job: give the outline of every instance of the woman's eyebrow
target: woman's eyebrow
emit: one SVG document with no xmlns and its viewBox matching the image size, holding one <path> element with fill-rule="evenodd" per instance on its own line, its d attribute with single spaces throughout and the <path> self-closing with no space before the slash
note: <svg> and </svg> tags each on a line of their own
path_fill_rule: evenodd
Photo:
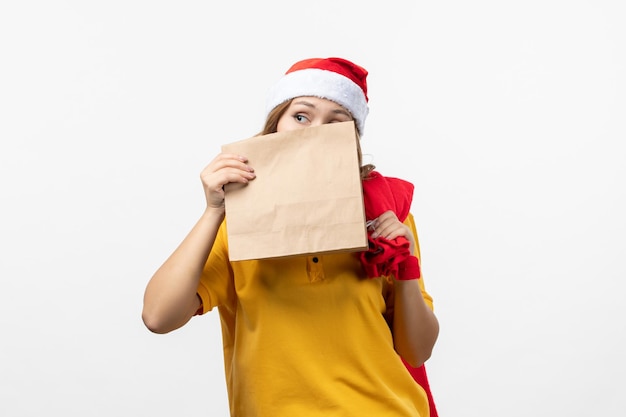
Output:
<svg viewBox="0 0 626 417">
<path fill-rule="evenodd" d="M 334 110 L 333 109 L 333 113 L 338 114 L 342 114 L 348 116 L 348 117 L 352 118 L 352 115 L 347 111 L 343 109 L 339 108 Z"/>
<path fill-rule="evenodd" d="M 308 107 L 315 108 L 315 105 L 307 101 L 301 100 L 293 103 L 293 104 L 299 104 L 304 105 Z"/>
<path fill-rule="evenodd" d="M 293 105 L 303 105 L 314 109 L 316 106 L 312 103 L 305 100 L 301 100 L 297 101 L 294 101 Z M 338 109 L 333 109 L 332 112 L 336 114 L 342 114 L 352 118 L 352 115 L 347 111 L 342 108 L 336 108 Z"/>
</svg>

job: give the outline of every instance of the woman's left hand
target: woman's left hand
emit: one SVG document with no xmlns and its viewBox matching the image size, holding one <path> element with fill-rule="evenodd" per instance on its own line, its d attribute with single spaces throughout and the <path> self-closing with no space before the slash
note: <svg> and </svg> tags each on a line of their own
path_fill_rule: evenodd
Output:
<svg viewBox="0 0 626 417">
<path fill-rule="evenodd" d="M 409 227 L 400 221 L 392 210 L 388 210 L 382 214 L 369 225 L 368 230 L 372 232 L 371 237 L 374 239 L 380 237 L 384 237 L 385 239 L 392 240 L 402 236 L 410 242 L 410 251 L 412 255 L 414 255 L 415 241 L 413 234 Z"/>
</svg>

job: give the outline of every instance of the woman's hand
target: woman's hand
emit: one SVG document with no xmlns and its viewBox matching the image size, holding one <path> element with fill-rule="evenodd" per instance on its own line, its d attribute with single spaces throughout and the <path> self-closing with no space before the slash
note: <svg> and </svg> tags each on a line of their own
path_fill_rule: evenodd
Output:
<svg viewBox="0 0 626 417">
<path fill-rule="evenodd" d="M 410 243 L 410 251 L 412 255 L 414 255 L 415 245 L 415 240 L 412 232 L 410 228 L 399 220 L 396 215 L 391 209 L 382 214 L 369 225 L 368 229 L 372 231 L 371 238 L 383 237 L 389 240 L 392 240 L 401 236 L 407 239 Z"/>
<path fill-rule="evenodd" d="M 256 177 L 253 168 L 247 164 L 248 161 L 246 157 L 238 155 L 225 153 L 220 153 L 204 168 L 200 175 L 204 190 L 207 203 L 207 208 L 219 209 L 224 210 L 224 186 L 228 183 L 239 183 L 246 184 Z"/>
</svg>

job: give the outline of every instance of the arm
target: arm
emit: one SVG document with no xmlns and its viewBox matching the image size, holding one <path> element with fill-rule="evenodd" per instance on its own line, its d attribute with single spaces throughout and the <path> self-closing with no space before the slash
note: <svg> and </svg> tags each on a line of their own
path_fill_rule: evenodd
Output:
<svg viewBox="0 0 626 417">
<path fill-rule="evenodd" d="M 439 332 L 439 323 L 431 308 L 426 302 L 422 294 L 423 283 L 417 279 L 393 280 L 393 295 L 390 308 L 393 312 L 392 319 L 392 329 L 396 351 L 412 366 L 417 367 L 424 363 L 430 356 Z M 393 239 L 403 236 L 409 240 L 412 257 L 419 256 L 419 246 L 414 228 L 400 222 L 393 211 L 387 211 L 377 219 L 372 237 L 381 236 L 388 239 Z"/>
<path fill-rule="evenodd" d="M 220 154 L 202 171 L 201 178 L 207 202 L 207 206 L 201 217 L 178 247 L 155 273 L 148 283 L 144 295 L 142 318 L 147 328 L 156 333 L 166 333 L 185 325 L 200 307 L 200 300 L 196 292 L 203 269 L 212 248 L 225 212 L 223 186 L 230 182 L 246 183 L 255 177 L 253 170 L 246 163 L 246 158 L 229 154 Z"/>
<path fill-rule="evenodd" d="M 430 356 L 439 332 L 439 324 L 436 317 L 424 300 L 419 283 L 417 279 L 409 280 L 394 280 L 394 306 L 393 325 L 394 343 L 397 351 L 411 366 L 416 367 L 424 363 Z"/>
</svg>

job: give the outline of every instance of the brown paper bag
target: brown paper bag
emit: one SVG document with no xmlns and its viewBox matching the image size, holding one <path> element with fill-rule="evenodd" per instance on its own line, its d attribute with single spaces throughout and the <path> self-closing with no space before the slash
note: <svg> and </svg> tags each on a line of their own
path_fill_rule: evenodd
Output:
<svg viewBox="0 0 626 417">
<path fill-rule="evenodd" d="M 367 239 L 360 172 L 354 123 L 349 121 L 254 137 L 222 146 L 222 151 L 246 156 L 257 177 L 246 185 L 232 183 L 225 186 L 225 213 L 230 259 L 234 261 L 340 251 L 359 251 L 367 249 Z"/>
</svg>

